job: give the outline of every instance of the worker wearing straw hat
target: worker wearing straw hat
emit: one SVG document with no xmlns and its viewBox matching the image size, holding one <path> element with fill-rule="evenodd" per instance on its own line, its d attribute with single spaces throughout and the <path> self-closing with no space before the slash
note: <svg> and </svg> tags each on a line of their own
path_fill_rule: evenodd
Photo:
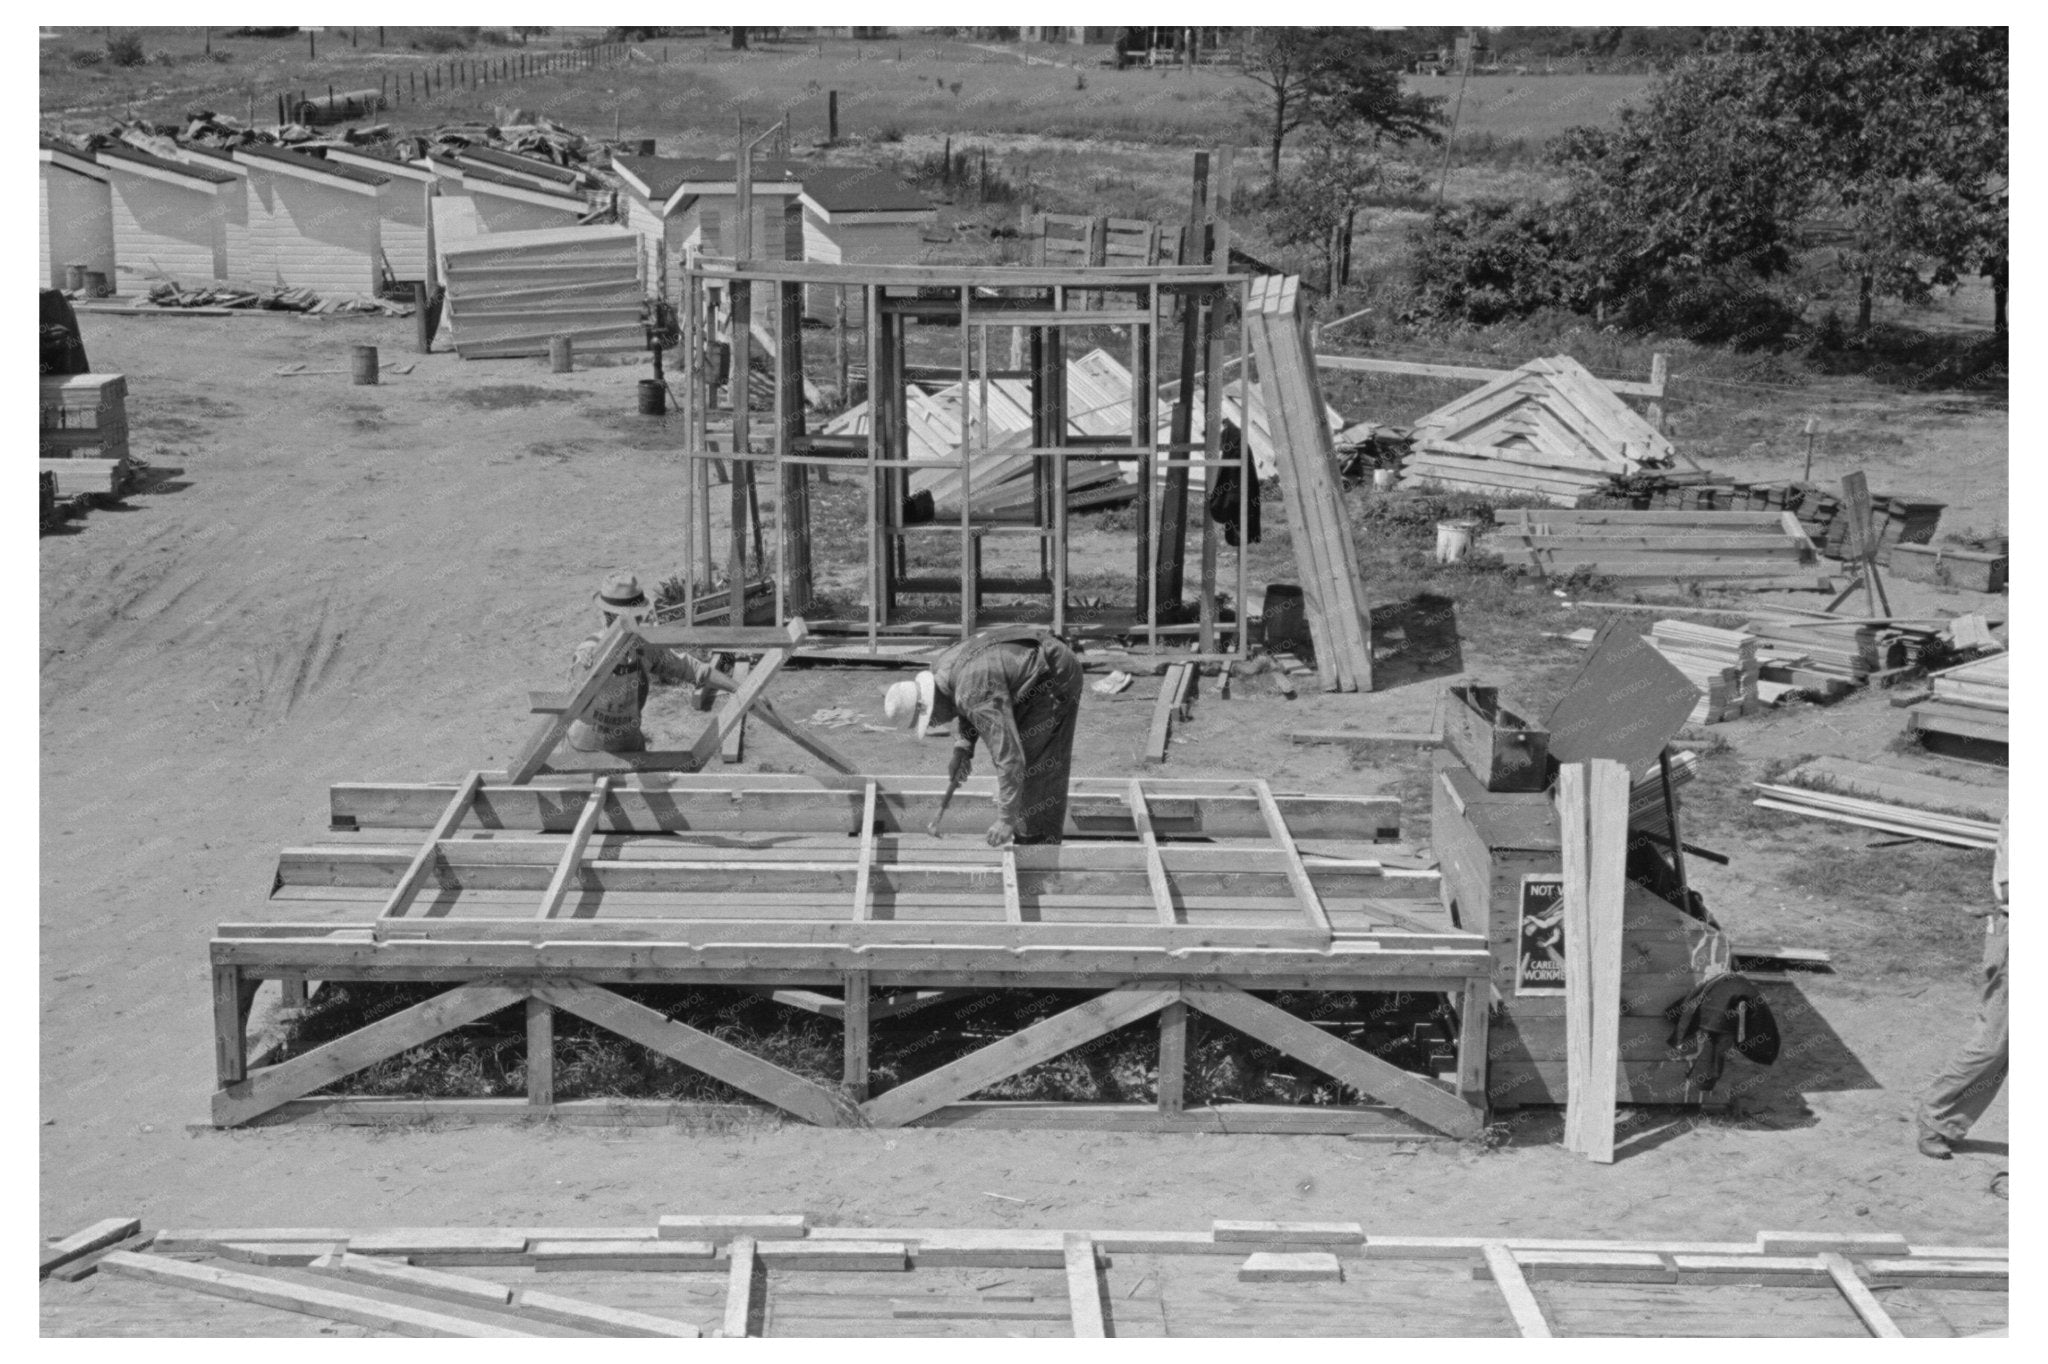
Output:
<svg viewBox="0 0 2048 1364">
<path fill-rule="evenodd" d="M 996 776 L 997 817 L 986 834 L 990 845 L 1056 843 L 1062 841 L 1083 677 L 1080 662 L 1063 641 L 1040 627 L 1014 626 L 981 632 L 941 654 L 932 668 L 888 688 L 884 710 L 890 720 L 923 736 L 933 727 L 955 722 L 957 727 L 947 774 L 956 786 L 970 775 L 976 744 L 985 746 Z"/>
<path fill-rule="evenodd" d="M 576 750 L 627 753 L 644 751 L 647 743 L 640 723 L 651 681 L 686 683 L 728 691 L 736 689 L 733 682 L 705 662 L 635 638 L 627 645 L 591 707 L 569 727 L 569 742 Z M 594 598 L 601 617 L 601 628 L 575 647 L 571 672 L 572 683 L 580 684 L 588 675 L 605 630 L 622 617 L 633 624 L 651 623 L 652 606 L 633 573 L 621 571 L 606 576 Z"/>
</svg>

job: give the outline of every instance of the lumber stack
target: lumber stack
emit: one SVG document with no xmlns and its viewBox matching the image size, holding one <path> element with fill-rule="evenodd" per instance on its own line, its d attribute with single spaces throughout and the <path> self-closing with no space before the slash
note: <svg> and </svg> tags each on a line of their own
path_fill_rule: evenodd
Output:
<svg viewBox="0 0 2048 1364">
<path fill-rule="evenodd" d="M 1799 482 L 1742 480 L 1703 471 L 1661 471 L 1632 478 L 1626 492 L 1639 510 L 1791 511 L 1810 539 L 1828 557 L 1842 557 L 1849 529 L 1837 493 Z M 1895 494 L 1872 494 L 1873 524 L 1880 563 L 1889 563 L 1895 546 L 1931 544 L 1945 504 L 1928 498 Z"/>
<path fill-rule="evenodd" d="M 1871 675 L 1907 666 L 1909 650 L 1909 632 L 1870 622 L 1795 621 L 1780 619 L 1760 619 L 1747 622 L 1742 631 L 1757 637 L 1762 675 L 1775 681 L 1797 682 L 1806 680 L 1787 675 L 1774 675 L 1781 669 L 1790 668 L 1860 686 Z"/>
<path fill-rule="evenodd" d="M 1359 590 L 1354 548 L 1345 515 L 1335 451 L 1303 318 L 1296 307 L 1298 277 L 1261 276 L 1251 283 L 1245 320 L 1274 441 L 1276 462 L 1322 687 L 1329 691 L 1371 690 L 1371 627 Z"/>
<path fill-rule="evenodd" d="M 1744 632 L 1719 629 L 1681 620 L 1659 620 L 1644 638 L 1704 693 L 1686 722 L 1696 725 L 1712 724 L 1754 713 L 1761 708 L 1758 691 L 1759 671 L 1756 636 Z"/>
<path fill-rule="evenodd" d="M 42 459 L 68 458 L 77 455 L 110 459 L 125 459 L 128 454 L 128 424 L 125 407 L 126 387 L 124 374 L 43 375 L 39 380 L 39 444 Z"/>
<path fill-rule="evenodd" d="M 1904 580 L 1932 583 L 1978 592 L 1993 593 L 2005 590 L 2009 571 L 2009 555 L 2005 550 L 1991 551 L 1957 547 L 1904 543 L 1892 546 L 1889 561 L 1893 574 Z"/>
<path fill-rule="evenodd" d="M 1496 530 L 1486 549 L 1505 565 L 1553 578 L 1589 574 L 1621 580 L 1739 581 L 1754 586 L 1827 587 L 1814 546 L 1789 513 L 1756 512 L 1515 509 L 1495 511 Z"/>
<path fill-rule="evenodd" d="M 2006 786 L 1954 780 L 1911 769 L 1886 766 L 1835 757 L 1817 757 L 1803 763 L 1783 776 L 1784 785 L 1996 824 L 2009 811 Z"/>
<path fill-rule="evenodd" d="M 1909 711 L 1908 732 L 1928 732 L 2009 745 L 2009 654 L 2001 653 L 1932 675 L 1932 696 Z"/>
<path fill-rule="evenodd" d="M 464 359 L 545 355 L 552 337 L 567 336 L 578 353 L 645 349 L 641 237 L 627 228 L 597 226 L 488 234 L 445 244 L 439 253 L 447 289 L 447 312 L 457 351 Z"/>
<path fill-rule="evenodd" d="M 1793 785 L 1755 783 L 1759 796 L 1753 803 L 1757 807 L 1788 812 L 1879 831 L 1969 848 L 1990 849 L 1997 845 L 1998 823 L 1932 812 L 1923 809 L 1857 798 Z"/>
<path fill-rule="evenodd" d="M 1559 355 L 1533 361 L 1416 420 L 1401 487 L 1434 483 L 1495 495 L 1534 495 L 1568 508 L 1587 495 L 1605 491 L 1613 478 L 1631 475 L 1644 466 L 1668 462 L 1675 452 L 1667 438 L 1570 356 Z"/>
</svg>

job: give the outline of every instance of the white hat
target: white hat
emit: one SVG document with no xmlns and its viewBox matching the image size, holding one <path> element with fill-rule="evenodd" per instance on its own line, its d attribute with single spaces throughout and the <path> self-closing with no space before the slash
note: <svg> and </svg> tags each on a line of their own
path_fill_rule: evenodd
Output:
<svg viewBox="0 0 2048 1364">
<path fill-rule="evenodd" d="M 885 695 L 885 716 L 900 728 L 914 726 L 919 738 L 925 737 L 934 710 L 936 693 L 934 673 L 928 669 L 919 672 L 914 679 L 896 682 L 887 689 Z"/>
</svg>

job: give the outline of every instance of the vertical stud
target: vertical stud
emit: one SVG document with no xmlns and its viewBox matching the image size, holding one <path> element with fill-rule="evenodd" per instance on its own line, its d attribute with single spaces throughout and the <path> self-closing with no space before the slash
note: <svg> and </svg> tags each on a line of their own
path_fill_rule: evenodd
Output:
<svg viewBox="0 0 2048 1364">
<path fill-rule="evenodd" d="M 870 1058 L 870 977 L 867 971 L 855 971 L 844 974 L 844 1060 L 843 1083 L 855 1101 L 865 1101 L 869 1096 Z"/>
<path fill-rule="evenodd" d="M 527 1050 L 526 1055 L 527 1096 L 529 1105 L 537 1107 L 553 1106 L 554 1099 L 554 1007 L 530 996 L 526 1001 Z"/>
</svg>

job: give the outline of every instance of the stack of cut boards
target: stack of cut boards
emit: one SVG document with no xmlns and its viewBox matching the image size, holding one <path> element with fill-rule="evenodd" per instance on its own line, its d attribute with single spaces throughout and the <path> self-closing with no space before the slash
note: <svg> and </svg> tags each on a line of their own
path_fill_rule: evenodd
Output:
<svg viewBox="0 0 2048 1364">
<path fill-rule="evenodd" d="M 1844 505 L 1836 492 L 1797 482 L 1736 480 L 1728 476 L 1701 472 L 1659 473 L 1657 486 L 1637 493 L 1638 505 L 1645 509 L 1698 510 L 1793 510 L 1808 535 L 1827 557 L 1842 557 L 1849 524 L 1840 515 Z M 1925 545 L 1931 542 L 1946 504 L 1926 498 L 1881 493 L 1872 495 L 1873 523 L 1880 563 L 1890 563 L 1893 548 L 1900 545 Z"/>
<path fill-rule="evenodd" d="M 125 407 L 125 376 L 118 374 L 75 374 L 40 376 L 39 450 L 41 471 L 55 476 L 57 496 L 66 498 L 86 494 L 119 495 L 128 471 L 128 431 Z"/>
<path fill-rule="evenodd" d="M 1563 355 L 1534 360 L 1414 422 L 1411 453 L 1403 465 L 1403 488 L 1433 483 L 1491 494 L 1534 495 L 1568 508 L 1585 495 L 1604 491 L 1614 477 L 1633 474 L 1644 465 L 1667 463 L 1674 454 L 1672 443 L 1573 358 Z"/>
<path fill-rule="evenodd" d="M 1999 821 L 2006 815 L 2007 799 L 2005 789 L 1940 778 L 1922 773 L 1833 758 L 1817 758 L 1800 765 L 1777 784 L 1758 783 L 1756 806 L 1969 848 L 1995 848 Z"/>
<path fill-rule="evenodd" d="M 638 233 L 621 227 L 593 226 L 491 234 L 449 241 L 440 252 L 447 289 L 447 315 L 457 352 L 465 359 L 547 355 L 552 337 L 567 336 L 577 352 L 644 350 L 647 341 L 643 315 L 642 244 Z"/>
<path fill-rule="evenodd" d="M 1505 566 L 1533 569 L 1545 577 L 1567 577 L 1582 573 L 1622 580 L 1742 581 L 1748 587 L 1829 587 L 1813 545 L 1790 513 L 1519 509 L 1495 511 L 1497 531 L 1487 547 Z"/>
<path fill-rule="evenodd" d="M 1371 629 L 1359 582 L 1332 437 L 1303 318 L 1296 309 L 1298 277 L 1260 276 L 1251 282 L 1245 319 L 1265 403 L 1321 685 L 1325 691 L 1371 690 Z"/>
<path fill-rule="evenodd" d="M 1882 673 L 1906 666 L 1914 632 L 1866 622 L 1813 620 L 1758 619 L 1747 622 L 1742 630 L 1758 638 L 1762 676 L 1768 680 L 1810 684 L 1814 680 L 1793 675 L 1799 672 L 1838 680 L 1847 685 L 1862 685 L 1872 673 Z"/>
<path fill-rule="evenodd" d="M 1659 620 L 1644 638 L 1704 693 L 1686 722 L 1696 725 L 1711 724 L 1756 713 L 1763 707 L 1758 694 L 1759 678 L 1756 637 L 1745 632 L 1719 629 L 1680 620 Z"/>
<path fill-rule="evenodd" d="M 2009 745 L 2009 654 L 2001 653 L 1931 675 L 1933 697 L 1909 710 L 1909 732 L 1932 732 Z"/>
</svg>

